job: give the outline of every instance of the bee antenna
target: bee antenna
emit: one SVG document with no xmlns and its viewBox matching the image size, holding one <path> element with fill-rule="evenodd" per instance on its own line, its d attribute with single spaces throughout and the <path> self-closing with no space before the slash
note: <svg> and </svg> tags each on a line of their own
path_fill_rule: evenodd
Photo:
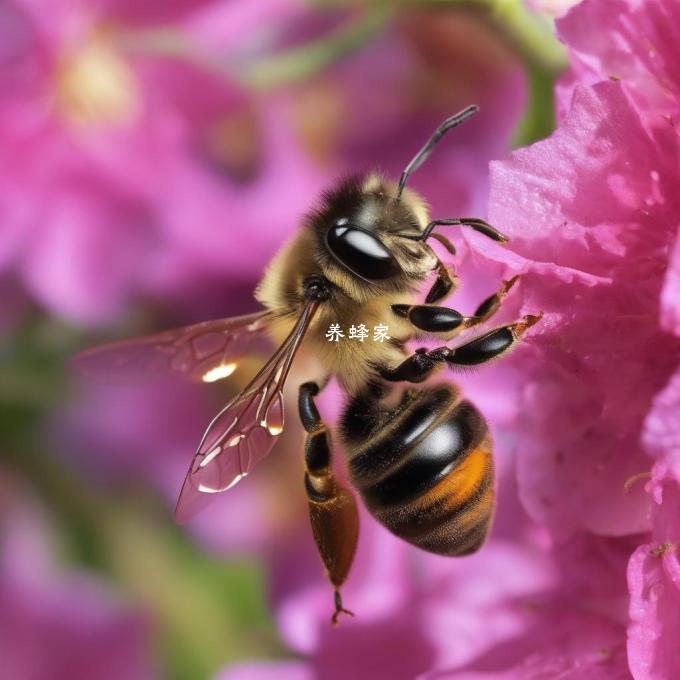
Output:
<svg viewBox="0 0 680 680">
<path fill-rule="evenodd" d="M 475 105 L 471 105 L 447 119 L 437 128 L 428 141 L 412 159 L 403 172 L 400 179 L 396 199 L 400 199 L 403 190 L 410 175 L 421 166 L 428 157 L 436 145 L 449 130 L 459 125 L 472 115 L 479 111 L 479 107 Z"/>
</svg>

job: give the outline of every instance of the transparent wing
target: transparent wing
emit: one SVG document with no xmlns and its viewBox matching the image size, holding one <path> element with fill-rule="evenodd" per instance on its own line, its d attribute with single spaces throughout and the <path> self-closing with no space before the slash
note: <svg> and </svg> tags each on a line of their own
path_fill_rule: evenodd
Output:
<svg viewBox="0 0 680 680">
<path fill-rule="evenodd" d="M 310 302 L 305 308 L 294 328 L 276 352 L 246 388 L 226 405 L 210 424 L 204 434 L 185 478 L 175 511 L 176 519 L 179 523 L 184 523 L 192 518 L 210 502 L 214 494 L 231 488 L 251 471 L 254 465 L 269 454 L 284 427 L 283 389 L 293 358 L 317 308 L 318 302 Z"/>
<path fill-rule="evenodd" d="M 236 370 L 239 359 L 249 352 L 266 350 L 270 345 L 265 333 L 270 313 L 264 310 L 248 315 L 205 322 L 148 336 L 116 342 L 87 350 L 75 356 L 72 363 L 77 370 L 89 378 L 110 384 L 128 383 L 147 380 L 161 376 L 169 371 L 174 371 L 198 381 L 211 382 L 228 376 Z"/>
</svg>

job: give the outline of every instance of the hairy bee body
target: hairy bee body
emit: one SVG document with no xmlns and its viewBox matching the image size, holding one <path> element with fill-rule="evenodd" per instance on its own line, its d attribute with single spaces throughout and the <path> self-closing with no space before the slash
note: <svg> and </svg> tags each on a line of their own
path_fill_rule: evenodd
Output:
<svg viewBox="0 0 680 680">
<path fill-rule="evenodd" d="M 378 201 L 394 192 L 394 185 L 370 174 L 367 178 L 355 177 L 349 178 L 325 198 L 326 208 L 310 215 L 297 233 L 274 257 L 256 291 L 256 299 L 276 315 L 270 325 L 270 333 L 275 343 L 280 343 L 290 332 L 305 303 L 304 284 L 312 275 L 323 275 L 335 287 L 329 299 L 319 308 L 302 344 L 302 353 L 319 366 L 316 375 L 306 376 L 324 383 L 329 375 L 336 376 L 344 390 L 351 395 L 359 394 L 376 375 L 376 366 L 396 366 L 407 356 L 403 344 L 413 336 L 413 325 L 391 313 L 391 305 L 415 303 L 418 285 L 431 274 L 436 262 L 429 248 L 407 242 L 396 242 L 392 247 L 403 251 L 403 262 L 411 264 L 408 276 L 381 286 L 358 280 L 331 261 L 319 238 L 328 223 L 328 212 L 353 201 L 364 201 L 372 196 Z M 370 329 L 379 324 L 388 325 L 390 339 L 383 342 L 373 342 L 370 338 L 363 342 L 329 342 L 325 335 L 331 324 L 338 324 L 346 333 L 350 326 L 363 323 Z M 428 218 L 423 199 L 409 189 L 403 199 L 412 217 L 412 229 L 416 234 L 426 226 Z M 403 228 L 403 221 L 393 226 Z"/>
<path fill-rule="evenodd" d="M 312 531 L 327 576 L 334 589 L 334 624 L 344 612 L 340 590 L 350 571 L 359 536 L 359 513 L 354 494 L 335 473 L 330 433 L 314 400 L 333 376 L 348 395 L 340 426 L 351 481 L 374 517 L 397 536 L 424 550 L 443 555 L 465 555 L 480 548 L 489 530 L 494 514 L 494 477 L 490 435 L 484 418 L 452 382 L 430 382 L 441 368 L 482 364 L 507 353 L 542 314 L 525 316 L 449 346 L 407 348 L 407 341 L 425 336 L 444 343 L 492 318 L 519 277 L 509 278 L 469 316 L 440 303 L 455 291 L 458 277 L 427 243 L 431 238 L 455 256 L 454 244 L 434 229 L 441 226 L 466 227 L 502 244 L 508 239 L 482 218 L 465 217 L 430 220 L 425 200 L 405 186 L 409 176 L 421 166 L 447 131 L 459 126 L 479 109 L 472 105 L 445 120 L 406 166 L 397 184 L 374 174 L 346 177 L 323 195 L 317 207 L 305 218 L 296 234 L 274 257 L 254 295 L 265 309 L 231 319 L 217 319 L 84 352 L 78 361 L 83 370 L 105 378 L 116 372 L 150 371 L 163 366 L 209 383 L 232 375 L 267 334 L 279 346 L 261 368 L 212 420 L 203 434 L 185 478 L 176 508 L 177 521 L 186 522 L 203 509 L 215 493 L 228 490 L 250 473 L 254 465 L 269 454 L 284 429 L 284 386 L 297 388 L 299 420 L 306 432 L 304 485 Z M 289 370 L 299 353 L 295 375 Z"/>
<path fill-rule="evenodd" d="M 407 389 L 398 405 L 390 405 L 391 397 L 398 397 L 397 387 L 378 386 L 378 367 L 395 367 L 409 355 L 404 344 L 415 335 L 412 324 L 391 312 L 393 305 L 416 304 L 418 284 L 432 272 L 436 262 L 422 246 L 417 252 L 405 252 L 403 261 L 415 263 L 406 278 L 381 290 L 344 272 L 331 261 L 319 243 L 314 216 L 275 257 L 257 291 L 257 299 L 276 314 L 270 330 L 278 343 L 290 332 L 303 302 L 304 281 L 311 275 L 321 274 L 334 284 L 334 291 L 319 309 L 303 341 L 302 349 L 315 366 L 300 379 L 323 385 L 333 374 L 349 396 L 342 421 L 341 435 L 347 453 L 351 480 L 375 518 L 396 535 L 423 549 L 444 555 L 458 555 L 473 552 L 482 544 L 491 523 L 494 508 L 493 469 L 490 438 L 484 418 L 453 384 Z M 377 201 L 395 191 L 373 175 L 363 180 L 351 179 L 326 200 L 332 208 L 373 195 Z M 389 327 L 389 341 L 329 341 L 324 334 L 332 323 L 346 329 L 361 322 L 369 327 L 381 323 Z M 411 228 L 416 232 L 424 229 L 429 219 L 422 200 L 410 190 L 404 198 L 406 209 L 412 208 Z M 419 247 L 408 242 L 391 246 L 411 249 Z M 320 221 L 327 225 L 329 216 L 322 214 Z M 403 217 L 398 227 L 403 231 Z"/>
</svg>

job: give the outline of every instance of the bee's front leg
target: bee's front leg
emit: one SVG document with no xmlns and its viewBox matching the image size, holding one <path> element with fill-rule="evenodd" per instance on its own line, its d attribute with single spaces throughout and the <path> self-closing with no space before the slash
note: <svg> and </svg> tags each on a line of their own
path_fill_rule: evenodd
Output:
<svg viewBox="0 0 680 680">
<path fill-rule="evenodd" d="M 306 464 L 305 485 L 309 507 L 310 517 L 314 538 L 328 577 L 334 588 L 335 611 L 331 622 L 337 624 L 340 613 L 353 614 L 343 607 L 340 588 L 346 579 L 352 564 L 358 539 L 359 522 L 356 502 L 352 493 L 335 479 L 332 466 L 332 458 L 328 431 L 321 419 L 314 400 L 319 391 L 318 385 L 312 381 L 300 386 L 299 399 L 299 412 L 302 423 L 308 434 L 305 447 L 305 460 Z"/>
<path fill-rule="evenodd" d="M 451 293 L 454 289 L 456 284 L 457 278 L 449 269 L 449 268 L 438 259 L 437 262 L 437 277 L 426 296 L 426 303 L 430 304 L 441 301 Z"/>
</svg>

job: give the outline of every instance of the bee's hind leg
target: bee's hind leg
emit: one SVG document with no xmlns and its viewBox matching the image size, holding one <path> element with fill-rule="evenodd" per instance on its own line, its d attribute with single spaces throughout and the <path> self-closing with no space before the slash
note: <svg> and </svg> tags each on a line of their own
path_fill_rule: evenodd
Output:
<svg viewBox="0 0 680 680">
<path fill-rule="evenodd" d="M 526 315 L 517 322 L 496 328 L 455 348 L 442 347 L 431 351 L 436 355 L 438 353 L 442 360 L 451 365 L 465 366 L 481 364 L 491 360 L 507 352 L 516 344 L 527 329 L 539 322 L 543 315 L 541 311 L 538 315 Z"/>
<path fill-rule="evenodd" d="M 332 617 L 333 624 L 337 624 L 339 615 L 343 613 L 353 615 L 349 610 L 343 608 L 340 588 L 346 579 L 352 564 L 358 539 L 359 522 L 356 502 L 353 494 L 336 480 L 333 472 L 329 433 L 321 419 L 314 400 L 319 391 L 318 385 L 313 381 L 301 385 L 299 393 L 299 412 L 302 423 L 308 434 L 305 446 L 305 460 L 306 466 L 305 483 L 313 535 L 327 575 L 334 588 L 335 611 Z"/>
</svg>

